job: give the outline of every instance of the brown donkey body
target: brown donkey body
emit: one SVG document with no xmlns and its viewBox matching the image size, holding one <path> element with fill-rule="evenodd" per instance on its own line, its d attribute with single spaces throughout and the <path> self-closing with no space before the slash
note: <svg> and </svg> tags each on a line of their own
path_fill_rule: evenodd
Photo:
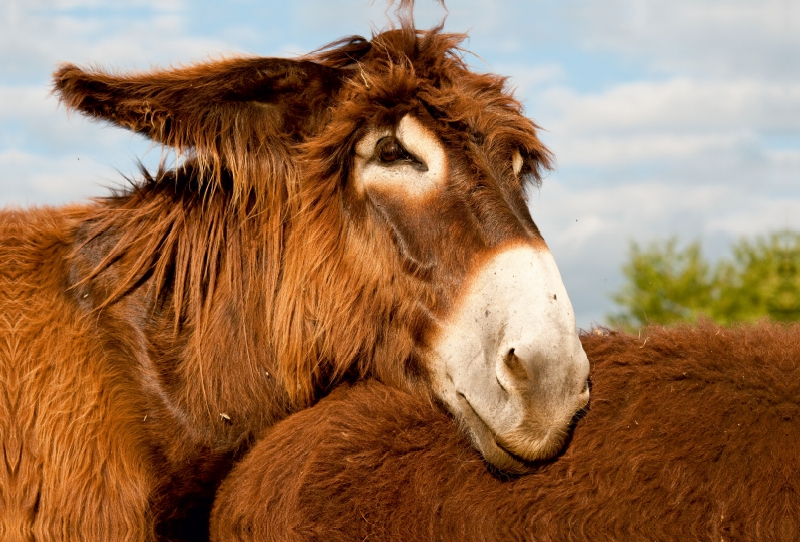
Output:
<svg viewBox="0 0 800 542">
<path fill-rule="evenodd" d="M 3 211 L 0 215 L 0 291 L 2 296 L 0 425 L 4 463 L 0 464 L 0 540 L 131 540 L 205 536 L 208 502 L 222 476 L 263 430 L 294 411 L 310 406 L 338 382 L 370 377 L 442 402 L 459 421 L 475 447 L 499 469 L 520 472 L 532 461 L 554 455 L 564 443 L 571 418 L 588 401 L 588 362 L 577 337 L 571 306 L 552 259 L 527 209 L 524 190 L 548 164 L 548 154 L 500 76 L 471 73 L 459 54 L 460 35 L 417 31 L 409 23 L 368 40 L 351 37 L 303 59 L 235 58 L 176 69 L 120 76 L 65 65 L 55 74 L 55 90 L 70 109 L 134 130 L 176 150 L 183 160 L 176 166 L 135 182 L 131 188 L 81 206 Z"/>
<path fill-rule="evenodd" d="M 343 387 L 312 408 L 291 416 L 273 427 L 225 481 L 215 503 L 211 528 L 214 542 L 381 540 L 385 542 L 440 541 L 690 540 L 791 541 L 800 539 L 800 326 L 762 325 L 729 330 L 705 324 L 699 328 L 651 329 L 641 337 L 588 333 L 582 340 L 592 364 L 592 405 L 576 426 L 570 443 L 558 460 L 543 463 L 537 471 L 513 480 L 491 475 L 448 416 L 420 397 L 371 381 Z"/>
</svg>

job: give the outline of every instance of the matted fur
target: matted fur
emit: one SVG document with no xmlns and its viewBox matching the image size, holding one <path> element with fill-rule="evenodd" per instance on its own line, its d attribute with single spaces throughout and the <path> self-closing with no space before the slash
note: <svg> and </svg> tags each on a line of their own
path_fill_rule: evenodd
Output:
<svg viewBox="0 0 800 542">
<path fill-rule="evenodd" d="M 800 327 L 764 324 L 730 329 L 704 324 L 698 327 L 650 328 L 639 337 L 605 332 L 583 334 L 583 346 L 592 363 L 592 405 L 575 429 L 571 442 L 561 457 L 520 478 L 507 480 L 493 476 L 455 427 L 451 419 L 425 399 L 371 381 L 342 388 L 312 408 L 291 416 L 273 427 L 225 481 L 217 498 L 212 518 L 212 541 L 350 541 L 355 540 L 408 541 L 721 540 L 797 540 L 800 536 Z"/>
<path fill-rule="evenodd" d="M 5 464 L 0 463 L 0 540 L 140 540 L 207 536 L 207 512 L 218 481 L 265 427 L 314 402 L 341 381 L 370 377 L 427 396 L 429 375 L 414 354 L 430 323 L 447 310 L 469 262 L 468 240 L 440 239 L 431 252 L 452 264 L 404 257 L 384 220 L 355 196 L 348 182 L 352 148 L 370 123 L 397 120 L 410 111 L 427 114 L 447 148 L 459 152 L 451 187 L 456 201 L 469 201 L 491 242 L 503 238 L 510 214 L 507 203 L 525 211 L 524 188 L 549 166 L 549 155 L 500 76 L 470 72 L 457 47 L 464 36 L 414 29 L 407 18 L 402 27 L 367 39 L 352 37 L 301 59 L 231 58 L 184 67 L 121 75 L 64 65 L 55 73 L 55 92 L 69 109 L 140 132 L 175 149 L 182 157 L 177 167 L 133 181 L 130 188 L 86 204 L 62 208 L 8 209 L 0 212 L 0 294 L 4 306 L 0 326 L 0 435 Z M 525 161 L 522 177 L 511 174 L 511 155 L 519 150 Z M 457 227 L 443 230 L 459 239 Z M 442 210 L 445 219 L 461 216 Z"/>
</svg>

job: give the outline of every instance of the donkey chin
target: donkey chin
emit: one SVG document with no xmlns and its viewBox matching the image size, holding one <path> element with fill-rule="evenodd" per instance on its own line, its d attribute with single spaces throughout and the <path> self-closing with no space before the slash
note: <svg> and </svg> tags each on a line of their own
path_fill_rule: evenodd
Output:
<svg viewBox="0 0 800 542">
<path fill-rule="evenodd" d="M 573 408 L 565 408 L 558 416 L 524 415 L 522 421 L 508 431 L 498 432 L 481 417 L 463 395 L 458 396 L 463 407 L 460 412 L 462 428 L 468 435 L 474 447 L 480 451 L 486 461 L 496 468 L 507 473 L 523 474 L 533 469 L 535 462 L 552 458 L 562 449 L 569 435 L 570 428 L 576 414 L 588 405 L 588 393 L 578 394 Z"/>
<path fill-rule="evenodd" d="M 441 324 L 433 344 L 433 367 L 435 392 L 458 420 L 486 461 L 501 470 L 513 473 L 525 473 L 533 462 L 551 458 L 560 451 L 566 441 L 573 417 L 588 405 L 589 397 L 589 363 L 580 343 L 571 306 L 554 261 L 546 247 L 523 245 L 499 251 L 473 272 L 455 307 Z"/>
</svg>

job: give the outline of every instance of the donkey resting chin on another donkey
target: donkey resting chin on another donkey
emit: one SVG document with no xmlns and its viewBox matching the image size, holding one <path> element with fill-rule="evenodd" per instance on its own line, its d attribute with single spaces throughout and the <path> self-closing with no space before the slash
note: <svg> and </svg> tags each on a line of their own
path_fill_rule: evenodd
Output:
<svg viewBox="0 0 800 542">
<path fill-rule="evenodd" d="M 588 403 L 588 362 L 576 332 L 572 309 L 554 261 L 528 211 L 524 190 L 549 166 L 549 155 L 500 76 L 472 73 L 459 54 L 460 35 L 417 30 L 406 21 L 402 27 L 365 39 L 353 36 L 300 59 L 236 58 L 149 73 L 116 75 L 65 65 L 55 73 L 55 91 L 69 109 L 136 131 L 177 150 L 185 161 L 104 199 L 65 208 L 6 209 L 0 213 L 0 291 L 4 311 L 0 326 L 0 432 L 5 461 L 0 464 L 0 540 L 122 540 L 207 536 L 207 518 L 216 485 L 259 433 L 292 412 L 309 406 L 339 382 L 368 377 L 440 401 L 458 420 L 485 459 L 504 471 L 523 472 L 529 462 L 553 456 L 563 446 L 572 417 Z"/>
<path fill-rule="evenodd" d="M 767 325 L 727 329 L 706 325 L 673 329 L 652 328 L 639 338 L 597 330 L 581 338 L 592 365 L 592 405 L 576 426 L 569 445 L 558 460 L 542 463 L 535 472 L 512 480 L 492 475 L 447 415 L 424 399 L 373 381 L 342 387 L 314 407 L 293 415 L 273 427 L 226 479 L 216 499 L 211 525 L 213 541 L 444 541 L 687 540 L 800 541 L 800 326 Z"/>
</svg>

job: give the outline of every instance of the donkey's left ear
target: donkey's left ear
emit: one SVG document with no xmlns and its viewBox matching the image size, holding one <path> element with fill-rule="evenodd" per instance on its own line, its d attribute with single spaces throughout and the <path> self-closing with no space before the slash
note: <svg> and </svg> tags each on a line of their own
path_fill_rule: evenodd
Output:
<svg viewBox="0 0 800 542">
<path fill-rule="evenodd" d="M 183 150 L 194 148 L 200 154 L 212 153 L 219 157 L 239 147 L 238 152 L 257 151 L 257 147 L 276 137 L 301 137 L 313 127 L 318 116 L 324 113 L 329 99 L 342 83 L 340 70 L 309 61 L 271 58 L 235 58 L 174 69 L 127 75 L 114 75 L 94 70 L 85 71 L 71 64 L 64 65 L 54 73 L 54 91 L 69 108 L 141 133 L 161 143 Z"/>
</svg>

